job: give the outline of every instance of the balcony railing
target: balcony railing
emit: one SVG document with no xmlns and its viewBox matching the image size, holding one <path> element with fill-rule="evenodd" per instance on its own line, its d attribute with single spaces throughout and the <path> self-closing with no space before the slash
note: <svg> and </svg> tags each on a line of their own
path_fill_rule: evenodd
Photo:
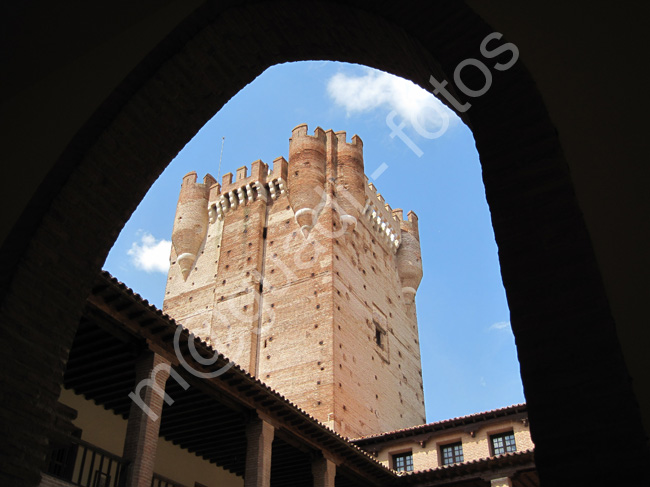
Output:
<svg viewBox="0 0 650 487">
<path fill-rule="evenodd" d="M 58 448 L 51 451 L 49 465 L 47 473 L 52 476 L 66 481 L 71 485 L 83 487 L 121 487 L 125 486 L 128 462 L 120 457 L 79 439 L 74 439 L 72 445 L 62 448 Z M 154 473 L 151 485 L 153 487 L 186 487 L 174 481 Z"/>
<path fill-rule="evenodd" d="M 126 470 L 129 463 L 120 457 L 79 439 L 75 439 L 73 444 L 69 446 L 52 450 L 49 463 L 48 474 L 67 481 L 71 484 L 82 487 L 123 487 L 126 479 Z"/>
<path fill-rule="evenodd" d="M 152 487 L 186 487 L 176 482 L 154 473 L 152 481 Z"/>
</svg>

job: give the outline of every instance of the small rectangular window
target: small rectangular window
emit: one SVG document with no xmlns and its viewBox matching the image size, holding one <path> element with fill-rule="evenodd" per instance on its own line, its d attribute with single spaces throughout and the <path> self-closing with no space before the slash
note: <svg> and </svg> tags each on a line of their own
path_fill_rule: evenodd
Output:
<svg viewBox="0 0 650 487">
<path fill-rule="evenodd" d="M 375 320 L 373 323 L 375 327 L 375 341 L 377 346 L 383 350 L 385 349 L 386 341 L 386 332 L 384 328 L 378 323 Z"/>
<path fill-rule="evenodd" d="M 443 465 L 450 465 L 456 463 L 460 463 L 464 461 L 462 442 L 453 443 L 441 446 L 441 450 L 442 462 Z"/>
<path fill-rule="evenodd" d="M 493 455 L 498 455 L 510 452 L 516 452 L 516 446 L 514 433 L 511 431 L 508 432 L 492 435 L 490 437 L 492 452 Z"/>
<path fill-rule="evenodd" d="M 407 452 L 405 453 L 395 454 L 392 456 L 393 462 L 393 469 L 399 472 L 403 472 L 404 471 L 409 472 L 413 471 L 413 459 L 412 452 Z"/>
</svg>

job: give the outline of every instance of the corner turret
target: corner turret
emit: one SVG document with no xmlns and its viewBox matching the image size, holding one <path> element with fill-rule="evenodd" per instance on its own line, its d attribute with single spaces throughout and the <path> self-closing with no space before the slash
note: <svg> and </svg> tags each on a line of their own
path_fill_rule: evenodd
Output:
<svg viewBox="0 0 650 487">
<path fill-rule="evenodd" d="M 403 220 L 403 213 L 401 209 L 396 209 L 392 211 L 399 219 L 401 234 L 401 243 L 397 253 L 397 260 L 398 272 L 402 285 L 402 294 L 407 305 L 413 304 L 417 290 L 423 275 L 419 237 L 418 218 L 414 211 L 409 211 L 408 216 L 408 220 Z"/>
<path fill-rule="evenodd" d="M 290 141 L 287 183 L 289 188 L 289 201 L 297 222 L 306 238 L 318 219 L 318 209 L 325 191 L 326 169 L 326 134 L 320 127 L 316 128 L 313 137 L 307 134 L 308 128 L 306 124 L 300 124 L 293 129 Z"/>
<path fill-rule="evenodd" d="M 181 269 L 183 277 L 187 279 L 206 236 L 209 218 L 208 213 L 208 203 L 210 192 L 210 187 L 217 182 L 209 173 L 204 178 L 203 183 L 197 183 L 197 173 L 193 171 L 184 176 L 178 201 L 172 236 L 172 243 L 177 256 L 177 262 Z"/>
<path fill-rule="evenodd" d="M 355 229 L 359 217 L 363 212 L 366 199 L 365 188 L 365 180 L 363 154 L 363 143 L 360 137 L 354 135 L 350 143 L 346 143 L 346 131 L 336 132 L 337 142 L 337 162 L 336 195 L 339 206 L 343 212 L 341 220 L 346 227 L 346 231 Z"/>
</svg>

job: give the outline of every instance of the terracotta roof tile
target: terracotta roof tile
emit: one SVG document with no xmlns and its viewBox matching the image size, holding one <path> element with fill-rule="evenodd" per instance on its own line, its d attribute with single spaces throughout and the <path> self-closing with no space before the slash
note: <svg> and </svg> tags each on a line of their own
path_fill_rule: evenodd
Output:
<svg viewBox="0 0 650 487">
<path fill-rule="evenodd" d="M 412 436 L 418 434 L 433 431 L 437 431 L 487 420 L 527 412 L 527 407 L 525 403 L 521 403 L 491 410 L 475 413 L 468 415 L 410 427 L 361 437 L 349 440 L 356 443 L 364 443 L 370 440 L 384 440 L 391 439 L 398 437 Z"/>
</svg>

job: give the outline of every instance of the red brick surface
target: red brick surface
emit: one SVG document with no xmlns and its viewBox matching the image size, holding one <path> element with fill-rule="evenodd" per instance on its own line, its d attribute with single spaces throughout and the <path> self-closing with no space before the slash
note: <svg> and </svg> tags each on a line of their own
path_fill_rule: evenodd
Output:
<svg viewBox="0 0 650 487">
<path fill-rule="evenodd" d="M 175 220 L 174 235 L 216 203 L 225 216 L 215 218 L 195 244 L 199 257 L 186 280 L 174 244 L 164 306 L 167 313 L 309 413 L 345 436 L 354 437 L 425 423 L 417 318 L 413 299 L 422 275 L 416 216 L 409 212 L 409 221 L 397 221 L 403 213 L 385 211 L 383 199 L 366 187 L 361 139 L 357 135 L 350 144 L 345 139 L 346 133 L 316 128 L 314 136 L 308 134 L 305 124 L 293 130 L 289 153 L 288 182 L 282 183 L 283 159 L 270 176 L 254 168 L 262 184 L 269 180 L 269 186 L 262 193 L 249 187 L 256 179 L 246 178 L 245 167 L 240 170 L 240 179 L 224 178 L 224 190 L 211 192 L 211 199 L 202 206 L 188 206 L 183 197 L 189 190 L 184 183 Z M 391 228 L 402 229 L 396 238 L 404 244 L 395 253 L 396 245 L 369 216 L 372 208 L 381 209 Z M 309 233 L 302 232 L 305 221 L 299 216 L 308 200 L 316 212 L 309 215 Z M 377 325 L 381 331 L 383 344 L 376 344 Z M 274 182 L 285 189 L 272 196 Z M 344 215 L 353 216 L 357 223 L 344 222 Z"/>
<path fill-rule="evenodd" d="M 126 461 L 130 462 L 127 472 L 126 487 L 150 487 L 153 476 L 160 424 L 160 418 L 165 397 L 152 387 L 148 386 L 138 389 L 138 385 L 143 381 L 154 381 L 163 392 L 169 374 L 169 362 L 157 354 L 147 351 L 138 359 L 136 366 L 136 382 L 134 391 L 140 392 L 140 397 L 154 415 L 154 420 L 136 403 L 132 401 L 127 428 L 123 456 Z M 155 376 L 151 375 L 155 370 Z"/>
</svg>

